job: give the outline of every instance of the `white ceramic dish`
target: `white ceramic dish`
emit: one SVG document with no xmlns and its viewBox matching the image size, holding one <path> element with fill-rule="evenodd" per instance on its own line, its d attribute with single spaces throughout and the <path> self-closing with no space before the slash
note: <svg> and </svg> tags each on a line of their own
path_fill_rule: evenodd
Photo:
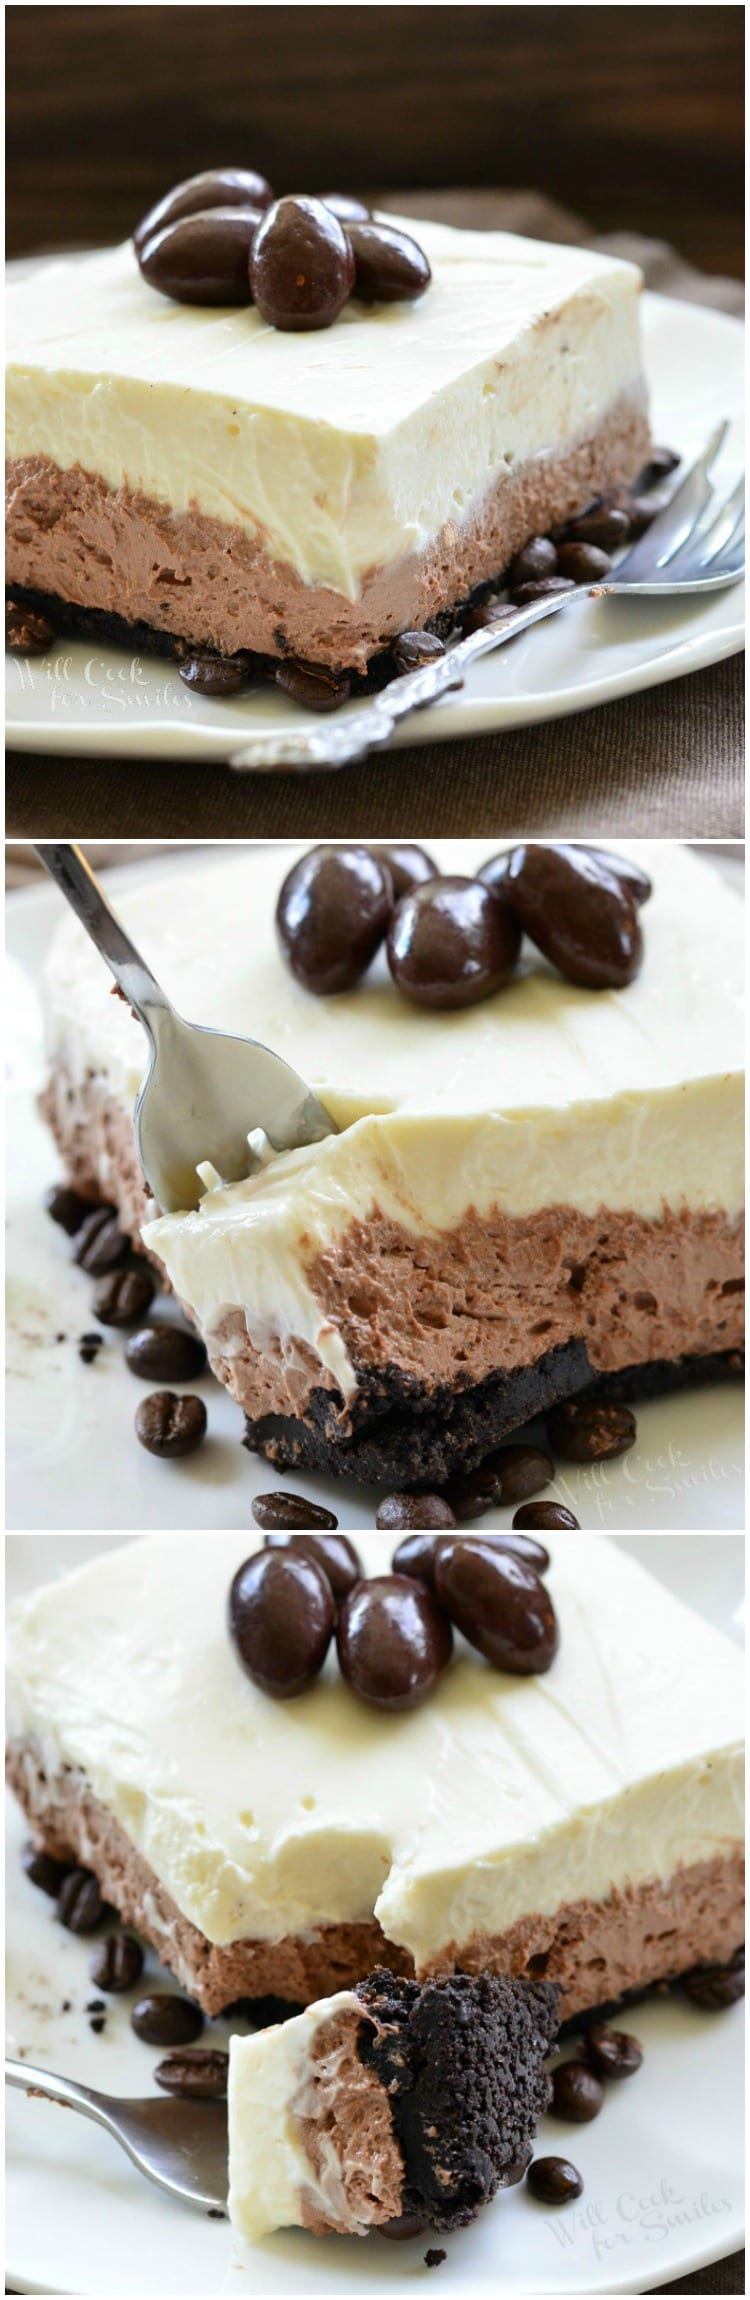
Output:
<svg viewBox="0 0 750 2300">
<path fill-rule="evenodd" d="M 48 885 L 15 893 L 8 905 L 9 974 L 6 1005 L 9 1076 L 7 1099 L 7 1525 L 14 1530 L 143 1529 L 193 1530 L 249 1525 L 251 1498 L 278 1485 L 309 1494 L 333 1509 L 341 1524 L 353 1530 L 373 1524 L 373 1494 L 346 1481 L 276 1472 L 241 1447 L 241 1411 L 209 1375 L 197 1385 L 209 1407 L 209 1438 L 195 1457 L 164 1463 L 147 1454 L 135 1439 L 132 1420 L 145 1388 L 126 1370 L 122 1336 L 112 1332 L 93 1365 L 81 1364 L 76 1341 L 93 1326 L 90 1281 L 70 1263 L 67 1241 L 42 1212 L 43 1193 L 58 1171 L 55 1151 L 35 1104 L 45 1073 L 38 985 L 44 956 L 60 915 L 56 890 Z M 589 1530 L 733 1529 L 743 1526 L 743 1409 L 739 1384 L 684 1393 L 638 1408 L 638 1445 L 622 1459 L 585 1468 L 562 1464 L 548 1496 L 563 1501 Z M 106 875 L 113 893 L 133 873 L 164 872 L 165 857 Z M 510 1524 L 510 1509 L 485 1518 L 486 1527 Z"/>
<path fill-rule="evenodd" d="M 468 2230 L 447 2239 L 440 2288 L 447 2292 L 570 2294 L 644 2293 L 729 2254 L 742 2243 L 742 2007 L 718 2017 L 700 2014 L 677 1996 L 638 2007 L 630 2020 L 644 2047 L 644 2064 L 634 2084 L 612 2088 L 599 2121 L 579 2129 L 544 2120 L 537 2151 L 570 2154 L 582 2173 L 585 2193 L 577 2206 L 558 2213 L 536 2206 L 523 2187 L 506 2192 Z M 317 2296 L 322 2300 L 377 2294 L 395 2300 L 423 2280 L 425 2239 L 402 2246 L 281 2234 L 251 2249 L 223 2225 L 168 2201 L 141 2179 L 113 2143 L 85 2121 L 15 2092 L 8 2095 L 7 2271 L 9 2287 L 21 2293 L 160 2296 Z M 153 2054 L 133 2037 L 126 2002 L 109 1999 L 105 2034 L 93 2036 L 83 2010 L 90 1996 L 87 1944 L 55 1925 L 51 1904 L 24 1879 L 17 1860 L 23 1822 L 9 1799 L 7 2014 L 10 2050 L 104 2090 L 136 2096 L 152 2090 Z M 680 1595 L 738 1638 L 743 1576 L 741 1540 L 644 1538 L 627 1545 Z M 99 1538 L 8 1540 L 8 1585 L 11 1595 L 72 1568 L 104 1544 Z M 226 2022 L 211 2023 L 212 2042 L 225 2043 Z"/>
<path fill-rule="evenodd" d="M 693 599 L 587 601 L 524 635 L 474 667 L 464 690 L 408 720 L 394 739 L 395 746 L 431 742 L 555 719 L 686 674 L 738 651 L 743 645 L 743 586 Z M 10 747 L 58 753 L 208 759 L 230 764 L 251 733 L 310 723 L 311 717 L 265 686 L 231 702 L 213 703 L 190 694 L 169 662 L 65 641 L 44 658 L 10 658 L 7 683 L 7 739 Z M 743 329 L 737 320 L 701 307 L 646 294 L 644 301 L 644 332 L 654 434 L 693 458 L 720 417 L 730 417 L 733 431 L 716 468 L 717 482 L 733 483 L 740 471 L 743 394 Z"/>
</svg>

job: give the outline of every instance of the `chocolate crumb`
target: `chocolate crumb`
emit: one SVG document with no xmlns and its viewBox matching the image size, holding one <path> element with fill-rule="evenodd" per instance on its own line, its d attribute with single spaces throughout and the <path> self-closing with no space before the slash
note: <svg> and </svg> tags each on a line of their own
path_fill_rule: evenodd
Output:
<svg viewBox="0 0 750 2300">
<path fill-rule="evenodd" d="M 106 2012 L 106 2006 L 104 2000 L 99 1997 L 87 2003 L 85 2009 L 88 2014 L 97 2014 Z"/>
<path fill-rule="evenodd" d="M 228 2217 L 225 2212 L 219 2208 L 208 2208 L 207 2217 L 212 2219 L 222 2221 Z"/>
<path fill-rule="evenodd" d="M 424 2255 L 425 2264 L 428 2269 L 432 2269 L 438 2267 L 444 2262 L 447 2257 L 445 2249 L 430 2247 Z"/>
<path fill-rule="evenodd" d="M 103 2014 L 97 2014 L 89 2018 L 89 2026 L 92 2032 L 97 2035 L 101 2034 L 104 2030 L 106 2025 L 106 2016 Z"/>
</svg>

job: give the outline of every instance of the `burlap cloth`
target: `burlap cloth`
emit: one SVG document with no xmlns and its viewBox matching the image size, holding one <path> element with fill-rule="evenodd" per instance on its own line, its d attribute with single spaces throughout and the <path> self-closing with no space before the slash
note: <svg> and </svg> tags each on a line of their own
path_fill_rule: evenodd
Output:
<svg viewBox="0 0 750 2300">
<path fill-rule="evenodd" d="M 561 721 L 374 756 L 339 773 L 242 777 L 215 763 L 97 760 L 11 752 L 7 756 L 6 830 L 14 836 L 121 838 L 391 836 L 624 833 L 658 836 L 741 837 L 743 832 L 743 658 L 735 657 L 707 670 Z M 642 265 L 649 287 L 736 314 L 742 307 L 742 291 L 735 281 L 698 275 L 666 244 L 620 233 L 598 238 L 575 216 L 533 193 L 391 193 L 381 204 L 395 210 L 481 228 L 505 228 L 632 257 Z"/>
</svg>

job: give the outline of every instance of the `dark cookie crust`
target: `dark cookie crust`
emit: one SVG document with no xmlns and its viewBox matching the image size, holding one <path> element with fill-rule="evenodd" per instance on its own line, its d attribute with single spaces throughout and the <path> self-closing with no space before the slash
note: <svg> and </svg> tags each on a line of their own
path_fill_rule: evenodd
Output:
<svg viewBox="0 0 750 2300">
<path fill-rule="evenodd" d="M 744 1364 L 738 1351 L 656 1362 L 596 1377 L 582 1341 L 557 1346 L 531 1366 L 495 1374 L 462 1390 L 445 1384 L 429 1392 L 396 1369 L 357 1369 L 359 1386 L 350 1418 L 342 1427 L 340 1393 L 315 1390 L 302 1417 L 270 1415 L 246 1420 L 245 1445 L 283 1468 L 320 1469 L 375 1485 L 391 1484 L 405 1490 L 444 1483 L 455 1468 L 472 1469 L 512 1432 L 559 1401 L 580 1393 L 613 1400 L 655 1396 L 711 1381 L 738 1378 Z"/>
<path fill-rule="evenodd" d="M 382 2027 L 362 2022 L 357 2048 L 363 2064 L 373 2069 L 387 2090 L 406 2172 L 402 2213 L 423 2215 L 439 2231 L 466 2226 L 504 2183 L 504 2176 L 530 2153 L 536 2125 L 548 2102 L 551 2085 L 543 2062 L 554 2046 L 558 2025 L 557 1991 L 548 1983 L 531 1984 L 499 1977 L 458 1975 L 440 1982 L 399 1980 L 382 1968 L 358 1986 L 358 1994 Z"/>
<path fill-rule="evenodd" d="M 109 610 L 81 606 L 60 597 L 13 584 L 7 591 L 8 600 L 48 617 L 58 634 L 102 646 L 114 646 L 136 655 L 168 657 L 180 663 L 194 652 L 204 652 L 206 642 L 188 640 L 140 620 L 130 621 Z M 352 693 L 364 697 L 383 688 L 395 675 L 390 647 L 371 659 L 366 676 L 349 668 L 344 675 L 350 680 Z M 279 664 L 290 652 L 289 643 L 282 629 L 274 633 L 278 652 L 270 655 L 242 650 L 242 661 L 247 665 L 248 679 L 273 679 Z M 425 630 L 444 639 L 454 629 L 459 613 L 476 605 L 497 586 L 500 576 L 492 583 L 482 583 L 455 611 L 438 613 L 425 624 Z"/>
</svg>

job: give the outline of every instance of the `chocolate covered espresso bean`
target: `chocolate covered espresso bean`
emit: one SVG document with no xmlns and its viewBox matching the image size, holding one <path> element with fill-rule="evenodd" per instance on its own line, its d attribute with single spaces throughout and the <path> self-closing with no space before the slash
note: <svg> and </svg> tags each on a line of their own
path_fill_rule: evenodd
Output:
<svg viewBox="0 0 750 2300">
<path fill-rule="evenodd" d="M 316 330 L 332 325 L 355 286 L 355 260 L 349 236 L 331 208 L 318 199 L 292 195 L 278 201 L 266 210 L 253 240 L 249 276 L 253 298 L 263 319 L 277 329 L 294 332 Z M 351 230 L 367 230 L 363 224 Z"/>
<path fill-rule="evenodd" d="M 353 1543 L 345 1537 L 306 1534 L 268 1533 L 263 1546 L 267 1549 L 290 1550 L 310 1557 L 325 1573 L 335 1597 L 340 1602 L 362 1577 L 362 1565 Z"/>
<path fill-rule="evenodd" d="M 485 1540 L 468 1538 L 447 1539 L 438 1549 L 435 1565 L 435 1585 L 438 1599 L 462 1633 L 496 1668 L 520 1675 L 544 1673 L 551 1667 L 559 1644 L 558 1624 L 551 1598 L 541 1579 L 523 1560 Z"/>
<path fill-rule="evenodd" d="M 344 1602 L 338 1624 L 337 1643 L 341 1672 L 353 1690 L 371 1706 L 388 1711 L 412 1710 L 428 1698 L 449 1660 L 452 1648 L 452 1628 L 432 1592 L 415 1580 L 398 1574 L 362 1581 Z"/>
<path fill-rule="evenodd" d="M 575 984 L 594 989 L 623 988 L 635 978 L 642 960 L 642 938 L 634 898 L 614 869 L 586 848 L 567 845 L 524 844 L 513 849 L 503 892 L 525 932 L 562 975 Z"/>
<path fill-rule="evenodd" d="M 246 169 L 225 168 L 203 171 L 179 183 L 153 205 L 138 225 L 132 237 L 137 253 L 145 242 L 182 218 L 218 208 L 223 210 L 234 207 L 263 212 L 273 201 L 272 187 L 262 175 Z"/>
<path fill-rule="evenodd" d="M 367 303 L 414 300 L 424 293 L 431 280 L 430 266 L 421 248 L 410 236 L 395 228 L 370 221 L 347 225 L 347 233 L 353 252 L 356 272 L 354 292 L 359 301 Z"/>
<path fill-rule="evenodd" d="M 334 1602 L 329 1578 L 312 1557 L 291 1549 L 265 1549 L 246 1559 L 233 1578 L 229 1594 L 228 1616 L 230 1636 L 243 1670 L 266 1694 L 277 1699 L 290 1699 L 307 1690 L 323 1666 L 333 1632 Z"/>
<path fill-rule="evenodd" d="M 214 207 L 204 212 L 181 217 L 141 242 L 137 253 L 141 271 L 148 284 L 165 296 L 183 304 L 220 307 L 249 305 L 252 300 L 250 284 L 250 257 L 261 216 L 258 208 Z"/>
<path fill-rule="evenodd" d="M 490 887 L 477 880 L 457 876 L 434 878 L 405 896 L 397 906 L 388 932 L 387 952 L 390 971 L 399 989 L 413 1004 L 437 1011 L 454 1011 L 479 1002 L 502 986 L 513 971 L 520 943 L 520 930 L 513 915 Z"/>
<path fill-rule="evenodd" d="M 323 846 L 312 849 L 289 872 L 279 893 L 276 914 L 278 932 L 291 970 L 304 988 L 316 995 L 328 995 L 350 989 L 367 969 L 385 936 L 394 903 L 391 875 L 383 863 L 366 846 Z"/>
</svg>

